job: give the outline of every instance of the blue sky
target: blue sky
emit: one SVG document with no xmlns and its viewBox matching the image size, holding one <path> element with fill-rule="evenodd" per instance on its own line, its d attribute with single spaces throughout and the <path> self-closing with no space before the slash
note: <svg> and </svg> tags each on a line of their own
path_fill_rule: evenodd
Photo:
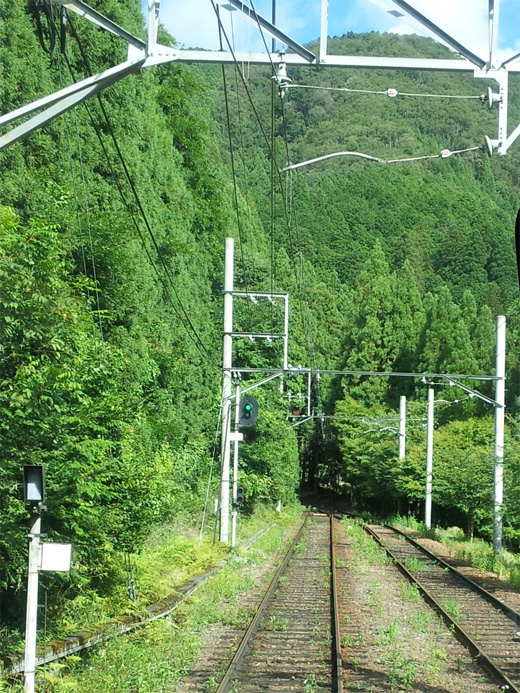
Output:
<svg viewBox="0 0 520 693">
<path fill-rule="evenodd" d="M 486 59 L 488 50 L 487 25 L 488 0 L 407 0 L 410 4 L 468 48 Z M 402 33 L 419 33 L 418 25 L 390 15 L 387 10 L 397 8 L 388 0 L 329 0 L 329 35 L 340 35 L 349 31 L 360 32 L 375 30 Z M 161 0 L 161 18 L 162 22 L 181 44 L 187 47 L 218 48 L 218 36 L 215 17 L 210 0 Z M 281 29 L 303 44 L 318 37 L 320 22 L 320 0 L 277 0 L 277 23 Z M 502 0 L 500 7 L 499 49 L 502 60 L 520 51 L 520 0 Z M 231 17 L 236 50 L 263 50 L 257 29 L 239 18 L 239 13 L 221 10 L 231 36 Z M 271 12 L 271 0 L 256 0 L 252 3 L 258 12 L 269 19 Z"/>
</svg>

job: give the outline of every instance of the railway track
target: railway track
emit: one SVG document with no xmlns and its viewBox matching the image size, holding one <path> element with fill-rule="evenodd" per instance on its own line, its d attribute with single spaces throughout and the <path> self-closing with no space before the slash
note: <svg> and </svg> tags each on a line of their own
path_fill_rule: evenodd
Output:
<svg viewBox="0 0 520 693">
<path fill-rule="evenodd" d="M 228 632 L 204 660 L 205 675 L 180 690 L 206 691 L 209 680 L 215 693 L 299 692 L 304 693 L 342 693 L 347 690 L 386 691 L 402 690 L 431 691 L 520 691 L 520 643 L 516 640 L 520 616 L 443 562 L 390 527 L 371 526 L 364 529 L 391 554 L 392 561 L 385 560 L 383 551 L 381 562 L 365 567 L 352 540 L 351 528 L 326 515 L 310 515 L 299 532 L 266 592 L 257 598 L 259 606 L 245 633 Z M 447 624 L 447 629 L 432 613 L 430 621 L 421 618 L 418 632 L 414 630 L 413 619 L 421 613 L 431 613 L 426 605 L 399 604 L 405 583 L 399 571 L 417 584 L 420 592 Z M 451 636 L 456 633 L 470 652 Z M 486 664 L 486 674 L 478 667 Z M 405 609 L 417 609 L 414 615 Z"/>
<path fill-rule="evenodd" d="M 366 530 L 383 546 L 396 565 L 419 589 L 425 598 L 442 616 L 481 664 L 485 666 L 500 683 L 504 691 L 520 693 L 520 615 L 468 578 L 396 529 L 388 526 L 367 526 Z"/>
<path fill-rule="evenodd" d="M 325 515 L 312 515 L 293 544 L 265 595 L 257 613 L 238 648 L 218 689 L 218 693 L 236 690 L 245 693 L 264 691 L 280 693 L 285 691 L 342 692 L 341 657 L 339 650 L 339 630 L 336 617 L 337 609 L 335 578 L 335 563 L 333 543 L 333 519 Z"/>
</svg>

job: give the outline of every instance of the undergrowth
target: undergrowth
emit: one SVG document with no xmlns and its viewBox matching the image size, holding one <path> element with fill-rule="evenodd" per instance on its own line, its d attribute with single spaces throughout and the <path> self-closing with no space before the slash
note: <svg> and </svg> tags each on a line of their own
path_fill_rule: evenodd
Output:
<svg viewBox="0 0 520 693">
<path fill-rule="evenodd" d="M 39 669 L 40 691 L 61 693 L 72 689 L 84 693 L 104 693 L 108 690 L 122 690 L 149 693 L 166 690 L 188 673 L 191 664 L 202 646 L 204 633 L 213 624 L 243 625 L 248 620 L 249 609 L 237 609 L 236 600 L 238 593 L 250 590 L 254 583 L 250 568 L 264 561 L 284 544 L 287 528 L 294 524 L 301 509 L 294 508 L 282 513 L 270 512 L 264 509 L 241 523 L 239 537 L 253 535 L 259 528 L 275 522 L 271 529 L 259 537 L 247 551 L 239 549 L 219 572 L 167 618 L 159 620 L 132 633 L 114 638 L 88 651 L 83 658 L 73 656 L 43 670 Z M 204 544 L 199 548 L 196 535 L 187 544 L 187 539 L 162 533 L 158 542 L 152 537 L 148 560 L 139 580 L 145 595 L 162 595 L 165 590 L 173 591 L 174 585 L 168 582 L 168 576 L 176 581 L 184 573 L 187 577 L 206 569 L 212 561 L 222 557 L 225 548 Z"/>
<path fill-rule="evenodd" d="M 510 586 L 520 589 L 520 556 L 503 549 L 500 559 L 495 554 L 492 544 L 479 538 L 469 539 L 465 537 L 463 530 L 457 527 L 452 527 L 447 529 L 437 528 L 427 530 L 424 524 L 412 517 L 396 516 L 388 520 L 391 524 L 412 529 L 421 537 L 435 540 L 449 547 L 452 553 L 452 557 L 467 562 L 474 567 L 486 571 L 494 572 Z"/>
</svg>

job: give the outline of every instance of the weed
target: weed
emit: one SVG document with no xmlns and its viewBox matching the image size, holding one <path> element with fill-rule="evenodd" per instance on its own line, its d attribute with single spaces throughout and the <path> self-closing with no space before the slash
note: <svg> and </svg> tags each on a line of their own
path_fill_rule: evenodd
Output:
<svg viewBox="0 0 520 693">
<path fill-rule="evenodd" d="M 422 560 L 415 557 L 409 557 L 411 558 L 406 558 L 403 562 L 408 571 L 412 573 L 417 572 L 428 570 L 432 564 L 428 561 Z"/>
<path fill-rule="evenodd" d="M 398 633 L 398 623 L 395 618 L 389 625 L 379 628 L 378 644 L 382 646 L 387 646 L 392 643 L 396 641 Z"/>
<path fill-rule="evenodd" d="M 453 598 L 449 598 L 440 603 L 440 606 L 455 620 L 459 620 L 462 616 L 462 607 L 459 601 Z"/>
<path fill-rule="evenodd" d="M 374 580 L 369 587 L 367 591 L 366 600 L 367 605 L 379 616 L 382 616 L 384 610 L 383 605 L 380 588 L 381 588 L 381 584 L 378 580 Z"/>
<path fill-rule="evenodd" d="M 347 535 L 351 537 L 351 545 L 355 553 L 358 560 L 363 560 L 372 565 L 384 566 L 387 562 L 387 558 L 386 553 L 383 548 L 378 545 L 372 537 L 368 536 L 361 526 L 355 524 L 347 526 L 346 531 Z"/>
<path fill-rule="evenodd" d="M 419 603 L 422 601 L 418 586 L 414 583 L 411 584 L 403 581 L 400 585 L 400 590 L 402 599 L 406 602 Z"/>
<path fill-rule="evenodd" d="M 428 610 L 424 609 L 420 609 L 415 612 L 412 618 L 413 625 L 414 629 L 421 633 L 427 633 L 432 625 L 432 618 L 431 614 Z"/>
<path fill-rule="evenodd" d="M 213 693 L 217 690 L 219 685 L 219 681 L 213 676 L 211 676 L 206 682 L 204 688 L 205 693 Z"/>
<path fill-rule="evenodd" d="M 341 643 L 342 647 L 348 647 L 353 644 L 354 638 L 351 634 L 347 634 L 343 634 L 341 639 Z"/>
<path fill-rule="evenodd" d="M 318 686 L 316 678 L 314 674 L 309 675 L 304 681 L 304 693 L 316 693 L 318 690 Z"/>
<path fill-rule="evenodd" d="M 430 654 L 426 666 L 428 673 L 428 679 L 430 684 L 434 683 L 437 676 L 441 670 L 444 664 L 449 660 L 446 651 L 442 648 L 432 646 L 430 649 Z"/>
<path fill-rule="evenodd" d="M 397 643 L 394 643 L 392 647 L 382 656 L 381 661 L 388 669 L 388 677 L 391 687 L 411 687 L 414 683 L 417 664 L 414 660 L 408 659 L 403 653 Z"/>
<path fill-rule="evenodd" d="M 279 614 L 275 610 L 269 617 L 268 628 L 269 630 L 278 631 L 286 631 L 288 623 L 287 619 L 281 618 Z"/>
</svg>

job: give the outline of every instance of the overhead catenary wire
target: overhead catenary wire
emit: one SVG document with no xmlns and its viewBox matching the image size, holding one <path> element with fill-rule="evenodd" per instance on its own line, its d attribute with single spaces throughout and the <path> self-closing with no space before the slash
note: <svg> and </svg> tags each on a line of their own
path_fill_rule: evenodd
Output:
<svg viewBox="0 0 520 693">
<path fill-rule="evenodd" d="M 226 73 L 224 64 L 222 64 L 222 76 L 225 104 L 228 137 L 233 185 L 234 202 L 237 221 L 237 227 L 241 259 L 244 275 L 244 284 L 246 292 L 249 293 L 247 274 L 247 268 L 245 260 L 242 227 L 242 221 L 239 206 L 237 179 L 235 167 L 235 156 L 232 138 L 230 113 Z M 220 49 L 223 49 L 221 26 L 219 21 L 219 33 Z M 248 302 L 248 309 L 251 325 L 250 307 Z M 217 6 L 217 12 L 220 10 Z"/>
<path fill-rule="evenodd" d="M 116 185 L 126 207 L 129 212 L 149 260 L 163 286 L 173 308 L 190 339 L 207 361 L 209 352 L 193 324 L 180 298 L 168 265 L 164 259 L 144 209 L 133 180 L 123 155 L 101 96 L 97 93 L 97 99 L 117 154 L 148 234 L 156 251 L 158 261 L 162 266 L 169 283 L 165 282 L 154 261 L 146 244 L 138 223 L 130 208 L 119 182 L 116 177 Z M 89 62 L 71 18 L 68 18 L 72 34 L 75 39 L 86 69 L 92 74 Z M 86 106 L 90 118 L 106 159 L 111 167 L 111 162 L 97 125 L 88 106 Z M 74 82 L 75 78 L 70 61 L 66 61 Z M 176 299 L 177 305 L 173 302 L 168 286 L 170 287 Z M 211 361 L 212 365 L 216 367 L 216 364 Z"/>
<path fill-rule="evenodd" d="M 319 85 L 309 85 L 289 83 L 283 85 L 282 90 L 304 89 L 343 92 L 356 94 L 379 95 L 383 95 L 390 98 L 403 97 L 411 97 L 449 99 L 461 99 L 470 100 L 474 99 L 482 102 L 486 99 L 485 95 L 467 95 L 420 93 L 401 92 L 394 88 L 390 88 L 386 90 L 380 90 L 360 89 L 344 87 L 335 87 Z"/>
<path fill-rule="evenodd" d="M 267 147 L 269 155 L 274 161 L 274 153 L 272 144 L 266 131 L 252 97 L 247 81 L 239 64 L 228 36 L 224 28 L 214 0 L 211 0 L 219 26 L 225 39 L 244 88 L 262 135 Z M 276 167 L 274 172 L 278 175 L 279 186 L 282 196 L 285 218 L 288 219 L 288 214 L 285 197 L 283 195 L 284 185 L 280 171 Z M 271 59 L 272 72 L 275 76 L 276 70 Z M 296 275 L 298 278 L 298 271 Z M 264 42 L 265 45 L 265 37 Z"/>
<path fill-rule="evenodd" d="M 455 154 L 460 154 L 484 149 L 485 145 L 480 146 L 475 146 L 457 150 L 442 149 L 440 153 L 429 155 L 421 155 L 413 157 L 406 157 L 395 159 L 386 159 L 360 152 L 350 151 L 335 152 L 294 164 L 289 164 L 280 170 L 281 173 L 287 172 L 336 157 L 356 157 L 376 162 L 382 164 L 388 164 L 403 163 L 429 159 L 434 159 L 438 158 L 445 159 Z"/>
<path fill-rule="evenodd" d="M 293 215 L 295 222 L 295 229 L 297 241 L 297 250 L 298 264 L 296 265 L 294 252 L 291 254 L 298 288 L 302 326 L 307 335 L 308 343 L 308 353 L 313 366 L 317 369 L 316 354 L 310 319 L 310 309 L 304 275 L 304 264 L 295 209 Z M 249 1 L 255 14 L 258 27 L 266 52 L 269 57 L 272 71 L 272 80 L 276 79 L 277 71 L 270 54 L 265 35 L 254 6 L 253 0 Z M 280 185 L 290 243 L 293 247 L 291 229 L 291 222 L 289 202 L 284 196 L 284 185 Z M 287 158 L 289 155 L 286 118 L 283 102 L 283 89 L 279 87 L 280 104 L 282 115 L 284 140 Z M 274 132 L 271 144 L 271 188 L 273 191 L 275 153 L 274 148 Z M 271 196 L 272 205 L 271 210 L 271 222 L 273 225 L 274 206 L 273 208 L 274 196 L 272 191 Z M 274 110 L 272 110 L 271 118 L 272 128 L 274 128 Z M 274 229 L 272 226 L 271 238 L 273 244 L 274 238 Z M 318 399 L 319 397 L 319 384 L 318 380 Z"/>
</svg>

